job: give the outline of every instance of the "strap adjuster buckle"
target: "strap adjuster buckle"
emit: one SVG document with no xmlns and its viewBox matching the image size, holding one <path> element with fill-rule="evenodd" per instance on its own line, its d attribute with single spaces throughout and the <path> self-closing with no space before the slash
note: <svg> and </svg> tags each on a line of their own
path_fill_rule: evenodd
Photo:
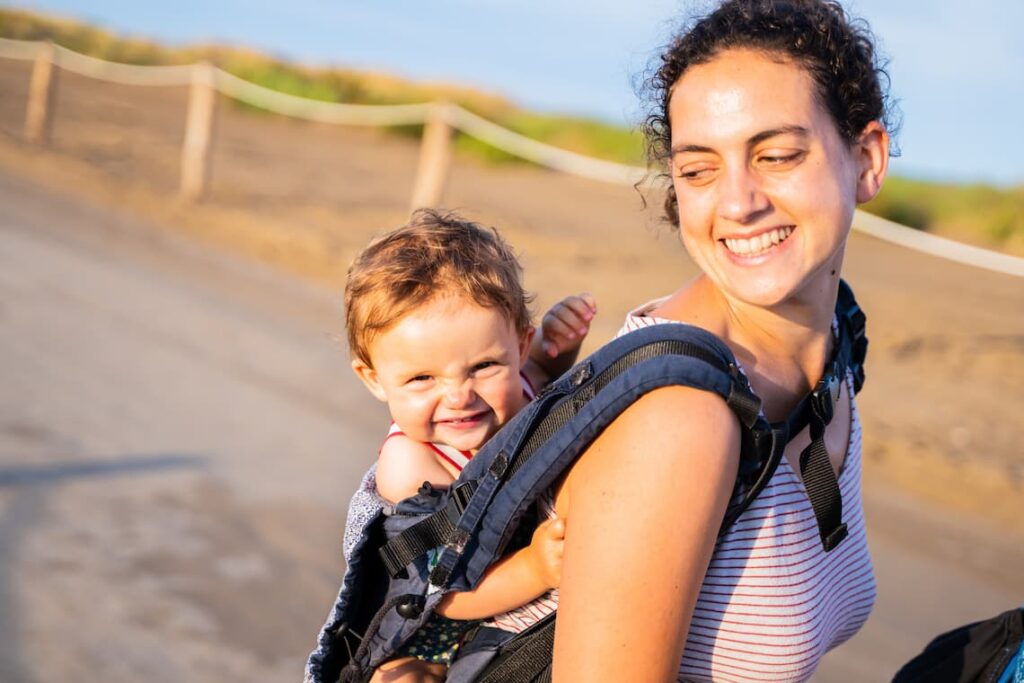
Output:
<svg viewBox="0 0 1024 683">
<path fill-rule="evenodd" d="M 819 380 L 811 394 L 810 399 L 811 407 L 816 417 L 825 425 L 830 424 L 835 412 L 835 407 L 839 399 L 841 386 L 837 364 L 833 363 L 828 372 Z"/>
<path fill-rule="evenodd" d="M 826 553 L 829 552 L 839 545 L 848 535 L 848 529 L 846 523 L 842 523 L 826 536 L 825 535 L 822 539 L 823 548 Z"/>
<path fill-rule="evenodd" d="M 476 485 L 471 481 L 467 481 L 453 484 L 449 492 L 449 499 L 444 509 L 446 517 L 455 527 L 476 491 Z"/>
</svg>

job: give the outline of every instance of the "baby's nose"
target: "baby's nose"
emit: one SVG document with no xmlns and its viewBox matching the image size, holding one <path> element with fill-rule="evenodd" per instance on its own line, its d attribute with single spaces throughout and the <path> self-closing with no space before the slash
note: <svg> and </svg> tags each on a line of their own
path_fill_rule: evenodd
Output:
<svg viewBox="0 0 1024 683">
<path fill-rule="evenodd" d="M 475 401 L 475 394 L 471 381 L 467 380 L 462 382 L 453 382 L 447 385 L 444 398 L 448 407 L 457 408 L 467 407 Z"/>
</svg>

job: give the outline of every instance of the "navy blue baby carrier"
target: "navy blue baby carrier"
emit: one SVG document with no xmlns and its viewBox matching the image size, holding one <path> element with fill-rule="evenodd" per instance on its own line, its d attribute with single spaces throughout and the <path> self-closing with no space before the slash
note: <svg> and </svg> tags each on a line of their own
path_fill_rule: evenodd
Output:
<svg viewBox="0 0 1024 683">
<path fill-rule="evenodd" d="M 391 658 L 428 619 L 446 592 L 472 590 L 493 561 L 527 544 L 538 521 L 537 498 L 547 491 L 608 424 L 640 397 L 662 386 L 681 385 L 713 392 L 725 400 L 741 425 L 741 451 L 737 483 L 719 533 L 729 528 L 771 479 L 788 440 L 810 423 L 812 443 L 801 455 L 801 470 L 826 551 L 836 546 L 846 535 L 838 486 L 824 446 L 824 430 L 830 420 L 846 369 L 853 370 L 855 390 L 861 389 L 866 342 L 863 316 L 847 285 L 842 281 L 836 310 L 840 328 L 834 353 L 822 379 L 786 422 L 770 425 L 761 414 L 761 404 L 723 341 L 694 325 L 656 324 L 619 337 L 584 360 L 548 387 L 486 443 L 447 491 L 424 486 L 418 494 L 385 511 L 383 501 L 349 520 L 348 566 L 339 595 L 306 666 L 306 682 L 367 682 L 377 666 Z M 480 626 L 468 633 L 446 675 L 449 682 L 549 681 L 555 618 L 554 613 L 520 635 Z"/>
</svg>

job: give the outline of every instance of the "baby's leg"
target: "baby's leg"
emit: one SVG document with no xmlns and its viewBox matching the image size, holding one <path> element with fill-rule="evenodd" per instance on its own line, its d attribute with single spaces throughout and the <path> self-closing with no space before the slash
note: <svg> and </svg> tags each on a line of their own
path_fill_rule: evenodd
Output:
<svg viewBox="0 0 1024 683">
<path fill-rule="evenodd" d="M 411 657 L 401 657 L 384 663 L 378 667 L 369 683 L 444 683 L 447 668 L 444 664 L 427 662 Z"/>
</svg>

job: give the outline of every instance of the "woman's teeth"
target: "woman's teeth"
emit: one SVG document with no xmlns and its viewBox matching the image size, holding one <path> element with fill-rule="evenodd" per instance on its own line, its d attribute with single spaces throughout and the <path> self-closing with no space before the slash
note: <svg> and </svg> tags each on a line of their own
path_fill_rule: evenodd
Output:
<svg viewBox="0 0 1024 683">
<path fill-rule="evenodd" d="M 790 227 L 785 227 L 769 231 L 748 239 L 738 239 L 727 238 L 723 240 L 727 248 L 735 254 L 747 256 L 757 255 L 782 242 L 793 232 L 794 228 Z"/>
</svg>

